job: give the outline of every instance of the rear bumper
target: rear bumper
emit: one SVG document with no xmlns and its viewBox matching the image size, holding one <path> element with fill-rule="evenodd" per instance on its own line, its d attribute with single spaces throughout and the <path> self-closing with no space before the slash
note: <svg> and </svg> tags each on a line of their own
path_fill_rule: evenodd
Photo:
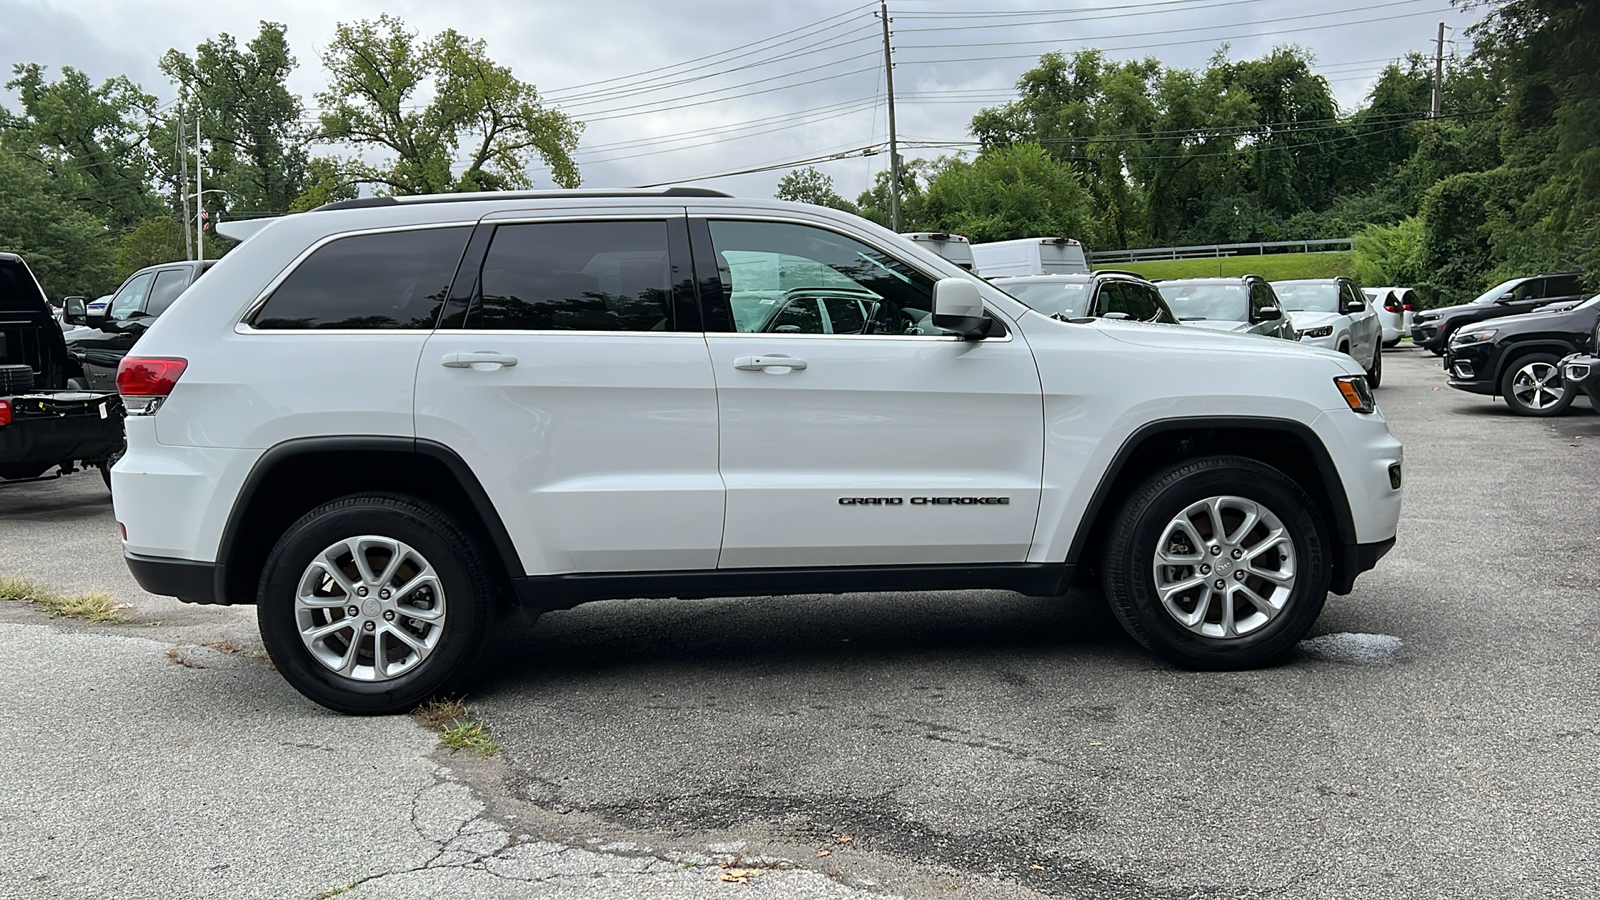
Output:
<svg viewBox="0 0 1600 900">
<path fill-rule="evenodd" d="M 225 594 L 221 589 L 225 569 L 218 564 L 191 560 L 144 556 L 125 552 L 125 560 L 134 578 L 145 591 L 154 594 L 175 597 L 186 602 L 202 604 L 227 604 Z"/>
</svg>

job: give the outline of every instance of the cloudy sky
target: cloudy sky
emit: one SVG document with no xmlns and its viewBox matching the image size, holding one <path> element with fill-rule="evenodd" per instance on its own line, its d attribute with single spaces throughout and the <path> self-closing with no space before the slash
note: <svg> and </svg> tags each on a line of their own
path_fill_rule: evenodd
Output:
<svg viewBox="0 0 1600 900">
<path fill-rule="evenodd" d="M 669 182 L 705 184 L 742 195 L 769 196 L 784 170 L 724 175 L 814 159 L 843 195 L 854 198 L 886 164 L 886 154 L 859 155 L 888 139 L 878 4 L 846 0 L 789 0 L 779 3 L 726 0 L 477 0 L 468 4 L 412 0 L 278 0 L 269 4 L 213 0 L 0 0 L 0 62 L 76 66 L 97 80 L 124 73 L 165 102 L 175 94 L 155 62 L 170 47 L 192 53 L 197 44 L 225 31 L 247 42 L 263 17 L 284 23 L 299 66 L 289 84 L 310 105 L 324 81 L 320 58 L 338 23 L 392 13 L 427 37 L 447 27 L 487 41 L 490 55 L 586 126 L 577 158 L 587 187 L 617 187 Z M 907 159 L 947 152 L 927 145 L 968 139 L 967 124 L 977 109 L 1010 99 L 1016 79 L 1045 52 L 1099 47 L 1114 59 L 1154 56 L 1170 66 L 1201 67 L 1223 41 L 1234 58 L 1253 58 L 1285 43 L 1308 48 L 1345 110 L 1359 106 L 1385 62 L 1415 50 L 1431 55 L 1439 22 L 1449 25 L 1447 50 L 1468 48 L 1463 31 L 1483 13 L 1453 9 L 1449 0 L 1357 0 L 1343 6 L 1307 0 L 890 0 L 898 130 Z M 0 92 L 0 105 L 16 109 L 14 92 Z"/>
</svg>

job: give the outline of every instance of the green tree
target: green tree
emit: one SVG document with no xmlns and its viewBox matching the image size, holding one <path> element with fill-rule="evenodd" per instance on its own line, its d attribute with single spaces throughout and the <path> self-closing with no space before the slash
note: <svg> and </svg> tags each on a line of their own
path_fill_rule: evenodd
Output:
<svg viewBox="0 0 1600 900">
<path fill-rule="evenodd" d="M 168 215 L 146 220 L 127 232 L 116 245 L 115 262 L 118 278 L 123 278 L 142 268 L 183 258 L 185 254 L 181 221 L 175 216 Z M 207 237 L 207 257 L 213 256 L 211 245 L 213 238 Z"/>
<path fill-rule="evenodd" d="M 30 63 L 14 65 L 14 77 L 5 86 L 18 92 L 22 108 L 21 114 L 0 113 L 14 151 L 41 165 L 47 174 L 62 184 L 74 186 L 78 205 L 114 231 L 122 231 L 162 211 L 152 186 L 154 172 L 147 125 L 156 101 L 123 75 L 94 86 L 82 71 L 63 66 L 59 80 L 46 81 L 44 66 Z"/>
<path fill-rule="evenodd" d="M 295 199 L 305 190 L 308 179 L 308 160 L 300 99 L 287 88 L 286 80 L 297 64 L 288 47 L 285 25 L 262 21 L 257 36 L 241 49 L 233 36 L 224 33 L 199 45 L 192 58 L 175 49 L 161 56 L 160 67 L 178 86 L 192 117 L 198 115 L 200 131 L 208 147 L 204 155 L 206 187 L 221 190 L 221 201 L 206 200 L 212 214 L 287 213 Z M 192 139 L 195 120 L 191 117 L 185 123 Z"/>
<path fill-rule="evenodd" d="M 806 203 L 854 213 L 859 209 L 835 191 L 832 177 L 819 171 L 814 167 L 809 166 L 785 174 L 778 184 L 774 195 L 776 199 Z"/>
<path fill-rule="evenodd" d="M 385 164 L 350 163 L 344 182 L 372 184 L 394 194 L 408 194 L 524 188 L 533 184 L 528 169 L 537 159 L 550 168 L 550 178 L 561 187 L 575 187 L 582 181 L 572 156 L 581 126 L 560 111 L 543 107 L 535 88 L 488 58 L 485 41 L 471 40 L 449 29 L 424 42 L 398 18 L 385 14 L 378 19 L 340 25 L 322 60 L 329 74 L 329 87 L 315 96 L 323 109 L 320 138 L 365 151 L 377 149 L 393 154 Z M 457 158 L 464 160 L 457 175 Z"/>
<path fill-rule="evenodd" d="M 971 161 L 950 158 L 930 180 L 921 208 L 921 228 L 963 234 L 976 243 L 1034 236 L 1074 237 L 1092 246 L 1097 238 L 1090 198 L 1071 165 L 1055 159 L 1043 148 L 1033 143 L 994 148 Z"/>
<path fill-rule="evenodd" d="M 23 256 L 50 298 L 57 299 L 73 294 L 94 297 L 115 286 L 114 249 L 99 218 L 80 207 L 74 197 L 89 186 L 76 175 L 53 176 L 43 164 L 18 151 L 8 141 L 0 140 L 0 248 Z"/>
</svg>

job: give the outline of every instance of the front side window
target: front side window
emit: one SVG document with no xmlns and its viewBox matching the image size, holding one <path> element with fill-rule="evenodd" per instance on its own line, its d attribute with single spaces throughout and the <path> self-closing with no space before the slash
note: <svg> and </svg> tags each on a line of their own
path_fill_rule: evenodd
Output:
<svg viewBox="0 0 1600 900">
<path fill-rule="evenodd" d="M 1128 282 L 1113 282 L 1105 283 L 1101 293 L 1107 297 L 1101 304 L 1103 313 L 1121 313 L 1136 321 L 1156 321 L 1161 313 L 1160 309 L 1146 293 L 1142 286 Z"/>
<path fill-rule="evenodd" d="M 166 310 L 188 285 L 187 271 L 180 269 L 170 269 L 158 272 L 145 309 L 146 313 L 151 316 L 157 316 Z"/>
<path fill-rule="evenodd" d="M 141 309 L 148 294 L 156 273 L 144 273 L 133 278 L 118 291 L 109 305 L 107 315 L 110 319 L 122 319 Z"/>
<path fill-rule="evenodd" d="M 1519 284 L 1512 290 L 1512 302 L 1520 302 L 1541 299 L 1545 296 L 1546 280 L 1542 278 L 1532 278 Z"/>
<path fill-rule="evenodd" d="M 273 292 L 250 322 L 257 329 L 354 329 L 359 330 L 432 329 L 448 293 L 472 228 L 461 226 L 358 235 L 333 240 L 314 251 Z"/>
<path fill-rule="evenodd" d="M 516 224 L 497 227 L 484 260 L 479 289 L 466 318 L 466 328 L 505 330 L 664 331 L 670 329 L 672 289 L 666 221 L 608 221 Z"/>
<path fill-rule="evenodd" d="M 897 259 L 852 238 L 812 226 L 768 222 L 716 221 L 709 222 L 724 297 L 736 332 L 828 334 L 944 334 L 931 323 L 933 280 Z"/>
</svg>

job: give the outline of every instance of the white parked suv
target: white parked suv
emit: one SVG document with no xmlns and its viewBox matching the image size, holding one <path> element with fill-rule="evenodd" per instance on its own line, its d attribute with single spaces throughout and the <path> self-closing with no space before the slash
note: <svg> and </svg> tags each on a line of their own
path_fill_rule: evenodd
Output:
<svg viewBox="0 0 1600 900">
<path fill-rule="evenodd" d="M 256 603 L 264 642 L 282 675 L 314 701 L 351 714 L 397 712 L 462 682 L 503 603 L 550 611 L 601 598 L 733 596 L 985 587 L 1060 596 L 1079 574 L 1097 573 L 1119 619 L 1141 643 L 1180 666 L 1249 667 L 1285 656 L 1314 623 L 1329 589 L 1343 594 L 1395 541 L 1402 454 L 1351 357 L 1283 342 L 1120 320 L 1062 321 L 1040 314 L 933 253 L 858 218 L 813 206 L 672 189 L 364 199 L 275 220 L 239 245 L 153 325 L 117 375 L 128 409 L 128 449 L 112 476 L 128 565 L 145 589 L 196 603 Z"/>
</svg>

